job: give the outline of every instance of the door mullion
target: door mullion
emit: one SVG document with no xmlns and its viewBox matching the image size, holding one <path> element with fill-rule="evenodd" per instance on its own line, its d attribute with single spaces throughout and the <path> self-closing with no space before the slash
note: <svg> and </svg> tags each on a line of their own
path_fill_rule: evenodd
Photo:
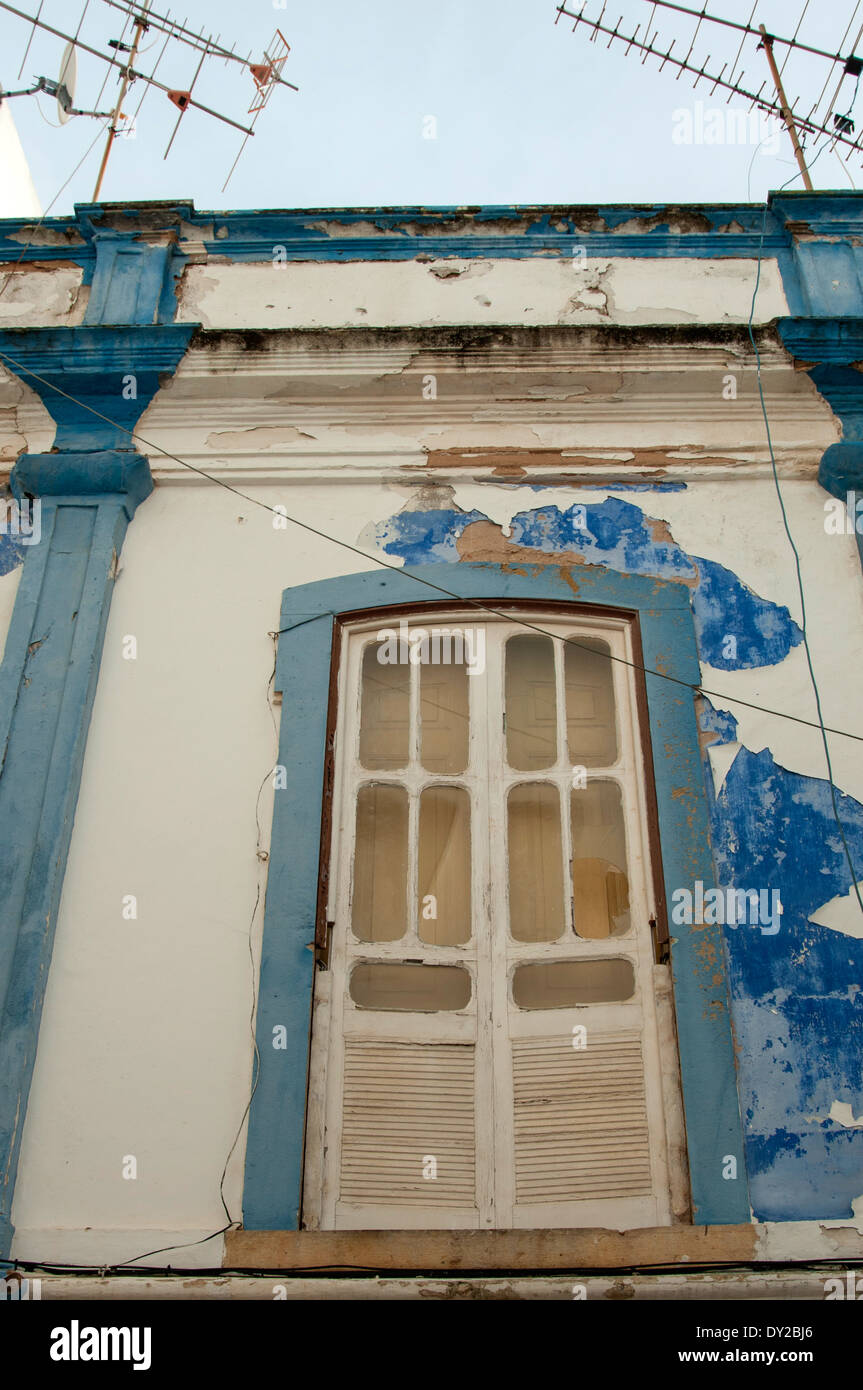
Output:
<svg viewBox="0 0 863 1390">
<path fill-rule="evenodd" d="M 484 673 L 469 676 L 470 765 L 473 931 L 475 956 L 476 1032 L 475 1056 L 476 1192 L 480 1229 L 490 1229 L 497 1225 L 495 1206 L 495 1120 L 493 1082 L 493 1052 L 491 976 L 492 943 L 491 928 L 489 828 L 489 791 L 485 775 L 490 756 L 488 729 L 488 661 Z"/>
<path fill-rule="evenodd" d="M 488 825 L 490 863 L 489 896 L 491 908 L 489 972 L 492 996 L 491 1029 L 493 1040 L 494 1139 L 495 1169 L 495 1226 L 506 1228 L 511 1227 L 515 1192 L 513 1091 L 508 1012 L 509 928 L 506 838 L 506 780 L 504 775 L 506 751 L 504 692 L 505 688 L 504 668 L 506 639 L 511 630 L 508 624 L 490 624 L 487 645 L 487 724 L 489 743 L 487 764 L 489 805 Z"/>
</svg>

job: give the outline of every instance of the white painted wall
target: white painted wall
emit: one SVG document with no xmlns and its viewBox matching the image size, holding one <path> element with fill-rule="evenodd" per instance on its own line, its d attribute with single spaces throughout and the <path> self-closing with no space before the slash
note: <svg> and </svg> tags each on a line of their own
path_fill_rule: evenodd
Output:
<svg viewBox="0 0 863 1390">
<path fill-rule="evenodd" d="M 757 264 L 751 259 L 626 258 L 434 259 L 419 261 L 323 263 L 306 262 L 226 263 L 213 256 L 206 265 L 188 267 L 182 283 L 178 319 L 212 328 L 424 326 L 430 324 L 626 324 L 745 323 L 749 318 Z M 775 259 L 763 261 L 754 321 L 763 322 L 789 313 Z"/>
</svg>

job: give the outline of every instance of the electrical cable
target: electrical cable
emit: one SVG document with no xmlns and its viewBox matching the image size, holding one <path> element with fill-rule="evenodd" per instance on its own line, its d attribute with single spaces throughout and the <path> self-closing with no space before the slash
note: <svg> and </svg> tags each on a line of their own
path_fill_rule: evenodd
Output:
<svg viewBox="0 0 863 1390">
<path fill-rule="evenodd" d="M 170 1266 L 136 1269 L 123 1271 L 128 1278 L 178 1277 L 182 1273 L 193 1273 L 200 1278 L 244 1278 L 265 1280 L 296 1279 L 309 1274 L 325 1272 L 380 1276 L 394 1278 L 404 1277 L 461 1278 L 466 1277 L 511 1279 L 514 1271 L 431 1267 L 422 1269 L 338 1262 L 334 1263 L 271 1268 L 223 1266 L 176 1269 Z M 798 1275 L 807 1270 L 846 1268 L 863 1269 L 863 1260 L 850 1255 L 839 1260 L 835 1254 L 821 1258 L 810 1258 L 805 1263 L 775 1260 L 686 1261 L 684 1273 L 744 1271 L 764 1274 L 785 1271 Z M 549 1278 L 567 1278 L 577 1272 L 589 1277 L 609 1278 L 613 1275 L 661 1274 L 680 1275 L 683 1271 L 679 1260 L 625 1265 L 596 1266 L 576 1265 L 560 1268 L 526 1268 L 516 1271 L 518 1276 L 543 1275 Z M 114 1265 L 85 1265 L 27 1260 L 6 1261 L 10 1268 L 34 1273 L 81 1274 L 101 1276 L 120 1267 Z"/>
</svg>

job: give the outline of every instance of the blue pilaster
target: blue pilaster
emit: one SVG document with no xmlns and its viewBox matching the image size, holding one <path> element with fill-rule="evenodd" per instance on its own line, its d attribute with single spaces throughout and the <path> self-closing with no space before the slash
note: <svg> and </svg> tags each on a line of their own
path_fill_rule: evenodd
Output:
<svg viewBox="0 0 863 1390">
<path fill-rule="evenodd" d="M 128 523 L 153 486 L 147 459 L 133 450 L 130 432 L 164 380 L 180 362 L 195 326 L 146 323 L 0 332 L 0 362 L 37 392 L 57 423 L 54 452 L 19 457 L 11 478 L 12 492 L 38 506 L 39 538 L 25 548 L 24 564 L 0 673 L 0 953 L 0 1260 L 9 1254 L 13 1232 L 11 1216 L 16 1175 L 63 882 L 117 561 Z M 166 270 L 166 258 L 135 255 L 135 263 L 153 270 L 131 307 L 157 303 Z"/>
<path fill-rule="evenodd" d="M 50 486 L 64 487 L 68 469 L 85 471 L 87 461 L 80 456 L 24 456 L 12 477 L 15 490 L 31 492 L 37 485 L 41 511 L 41 540 L 27 552 L 0 675 L 0 820 L 4 849 L 0 872 L 0 1252 L 7 1255 L 12 1233 L 10 1210 L 61 891 L 116 564 L 127 525 L 139 500 L 151 490 L 148 463 L 140 457 L 117 454 L 99 457 L 101 491 L 78 495 L 51 495 Z"/>
</svg>

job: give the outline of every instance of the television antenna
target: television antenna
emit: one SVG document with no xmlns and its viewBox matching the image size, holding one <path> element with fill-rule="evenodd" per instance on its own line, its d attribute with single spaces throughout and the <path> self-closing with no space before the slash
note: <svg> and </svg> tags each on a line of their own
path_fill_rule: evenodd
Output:
<svg viewBox="0 0 863 1390">
<path fill-rule="evenodd" d="M 7 92 L 0 88 L 0 104 L 6 99 L 43 93 L 56 98 L 58 117 L 61 124 L 66 124 L 71 117 L 80 115 L 107 118 L 111 112 L 86 111 L 75 108 L 74 103 L 77 74 L 77 63 L 74 44 L 68 42 L 62 56 L 57 81 L 41 76 L 35 79 L 35 85 L 25 89 Z"/>
<path fill-rule="evenodd" d="M 191 108 L 241 132 L 245 136 L 225 182 L 226 187 L 260 115 L 278 85 L 298 92 L 298 88 L 281 74 L 291 48 L 278 29 L 259 63 L 237 52 L 235 43 L 229 50 L 203 28 L 198 33 L 172 17 L 169 10 L 163 14 L 152 11 L 153 0 L 100 0 L 103 5 L 125 16 L 120 38 L 109 37 L 102 46 L 114 52 L 104 52 L 79 36 L 91 0 L 86 0 L 74 35 L 57 28 L 41 18 L 44 0 L 40 0 L 35 16 L 1 0 L 0 9 L 30 24 L 31 29 L 18 77 L 23 70 L 36 29 L 66 41 L 56 82 L 40 76 L 31 87 L 13 92 L 0 92 L 0 100 L 43 92 L 57 98 L 59 119 L 63 125 L 73 116 L 86 115 L 109 120 L 106 143 L 92 199 L 97 202 L 107 166 L 117 136 L 133 127 L 144 100 L 151 89 L 162 92 L 180 112 L 162 157 L 167 158 L 182 120 Z M 252 99 L 245 120 L 238 120 L 197 100 L 193 93 L 202 68 L 212 58 L 247 70 L 253 82 Z M 109 78 L 115 72 L 120 85 L 112 110 L 81 110 L 74 106 L 78 52 L 89 54 L 105 65 L 105 76 L 94 106 L 98 106 Z M 190 50 L 198 55 L 198 62 L 187 88 L 172 88 L 154 76 L 167 49 L 172 46 Z M 151 30 L 164 37 L 158 56 L 147 72 L 137 65 L 143 37 Z M 122 108 L 134 83 L 139 82 L 145 87 L 130 122 Z"/>
<path fill-rule="evenodd" d="M 573 12 L 564 0 L 557 6 L 556 25 L 561 18 L 573 19 L 573 32 L 583 25 L 591 31 L 589 42 L 594 43 L 601 36 L 608 37 L 607 49 L 616 41 L 625 45 L 625 57 L 634 49 L 642 55 L 642 66 L 650 56 L 659 59 L 661 72 L 667 65 L 679 80 L 684 72 L 693 76 L 693 89 L 703 80 L 710 85 L 711 96 L 718 88 L 728 93 L 727 104 L 736 95 L 749 102 L 749 110 L 756 108 L 781 121 L 787 130 L 805 187 L 811 192 L 813 187 L 807 166 L 804 145 L 808 138 L 813 149 L 826 140 L 833 149 L 839 148 L 846 163 L 854 152 L 863 156 L 863 133 L 854 139 L 854 120 L 836 106 L 846 76 L 858 81 L 863 73 L 863 59 L 855 52 L 863 34 L 863 23 L 851 43 L 847 44 L 856 8 L 837 52 L 805 43 L 797 38 L 808 3 L 804 7 L 792 38 L 781 37 L 760 24 L 754 25 L 758 0 L 754 0 L 748 23 L 708 14 L 706 0 L 700 10 L 668 0 L 644 0 L 652 7 L 646 26 L 639 23 L 631 33 L 621 31 L 622 16 L 613 27 L 604 21 L 608 0 L 603 0 L 598 17 L 587 17 L 588 0 Z M 821 93 L 805 116 L 798 110 L 798 99 L 789 103 L 781 75 L 790 55 L 796 52 L 829 64 Z M 711 53 L 700 66 L 691 56 L 703 24 L 716 26 L 708 34 L 718 37 L 718 31 L 741 35 L 734 58 L 718 67 L 718 59 L 709 70 Z M 676 38 L 666 48 L 653 24 L 658 8 L 696 20 L 695 27 L 680 56 L 674 54 Z M 745 71 L 738 67 L 746 42 L 754 39 L 756 52 L 763 49 L 770 75 L 753 91 L 754 84 L 744 86 Z M 837 84 L 824 109 L 820 109 L 829 84 L 839 68 Z M 785 50 L 781 66 L 776 65 L 776 47 Z"/>
</svg>

